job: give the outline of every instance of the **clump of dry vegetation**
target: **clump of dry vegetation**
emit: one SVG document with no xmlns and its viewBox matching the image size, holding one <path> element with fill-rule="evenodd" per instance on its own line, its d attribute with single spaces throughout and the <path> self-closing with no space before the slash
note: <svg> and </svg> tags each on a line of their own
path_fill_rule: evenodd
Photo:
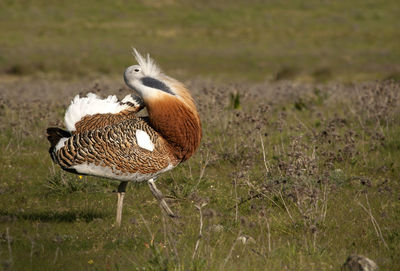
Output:
<svg viewBox="0 0 400 271">
<path fill-rule="evenodd" d="M 95 84 L 89 81 L 63 82 L 29 81 L 0 83 L 0 159 L 1 163 L 0 204 L 0 260 L 4 269 L 48 268 L 128 270 L 132 268 L 150 270 L 183 269 L 260 269 L 283 270 L 338 269 L 350 253 L 359 253 L 374 259 L 381 268 L 395 269 L 400 266 L 399 198 L 400 118 L 400 84 L 394 81 L 376 82 L 349 85 L 335 84 L 302 84 L 283 81 L 271 83 L 219 85 L 210 81 L 198 79 L 187 83 L 194 94 L 203 121 L 204 137 L 199 153 L 186 163 L 160 178 L 159 182 L 180 218 L 172 220 L 163 215 L 145 185 L 131 185 L 127 194 L 123 226 L 119 229 L 113 227 L 116 183 L 93 177 L 80 177 L 55 169 L 48 155 L 44 129 L 50 125 L 62 125 L 62 115 L 74 94 L 92 91 L 104 96 L 113 93 L 122 96 L 129 92 L 120 82 L 103 78 Z"/>
</svg>

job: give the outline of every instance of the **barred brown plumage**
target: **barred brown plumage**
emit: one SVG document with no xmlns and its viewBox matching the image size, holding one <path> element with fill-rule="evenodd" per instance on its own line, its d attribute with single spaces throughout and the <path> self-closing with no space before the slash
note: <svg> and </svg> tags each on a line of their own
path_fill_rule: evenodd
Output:
<svg viewBox="0 0 400 271">
<path fill-rule="evenodd" d="M 185 86 L 174 79 L 163 74 L 150 57 L 144 58 L 135 49 L 135 57 L 139 64 L 127 68 L 124 75 L 125 82 L 140 95 L 128 95 L 120 103 L 114 95 L 104 99 L 100 99 L 94 94 L 89 93 L 86 97 L 75 97 L 68 108 L 65 117 L 65 122 L 68 132 L 58 128 L 47 128 L 48 138 L 51 144 L 50 153 L 54 161 L 60 165 L 64 170 L 75 173 L 104 177 L 121 181 L 118 191 L 117 226 L 121 223 L 123 200 L 127 183 L 131 181 L 136 182 L 147 181 L 152 192 L 159 202 L 161 206 L 170 216 L 174 216 L 154 182 L 158 175 L 173 168 L 193 155 L 200 143 L 201 137 L 201 125 L 197 110 L 193 100 Z M 148 109 L 148 117 L 137 117 L 136 113 L 144 108 Z"/>
</svg>

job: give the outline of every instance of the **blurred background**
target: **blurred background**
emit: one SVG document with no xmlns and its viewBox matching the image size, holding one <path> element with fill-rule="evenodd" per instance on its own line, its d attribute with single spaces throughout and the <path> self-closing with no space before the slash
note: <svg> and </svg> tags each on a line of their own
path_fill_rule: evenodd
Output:
<svg viewBox="0 0 400 271">
<path fill-rule="evenodd" d="M 142 52 L 149 52 L 170 75 L 183 79 L 203 77 L 226 81 L 300 80 L 305 81 L 359 81 L 400 77 L 400 6 L 397 0 L 378 1 L 374 0 L 334 1 L 309 0 L 277 1 L 239 0 L 229 1 L 186 1 L 164 0 L 136 1 L 127 0 L 101 1 L 87 0 L 53 1 L 35 0 L 23 1 L 1 0 L 0 5 L 0 77 L 15 76 L 52 77 L 68 79 L 95 75 L 120 76 L 126 67 L 134 62 L 130 48 L 134 46 Z"/>
</svg>

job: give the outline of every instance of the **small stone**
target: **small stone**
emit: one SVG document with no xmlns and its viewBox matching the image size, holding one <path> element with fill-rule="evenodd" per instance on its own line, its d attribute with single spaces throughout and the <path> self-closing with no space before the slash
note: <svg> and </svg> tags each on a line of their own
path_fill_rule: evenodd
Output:
<svg viewBox="0 0 400 271">
<path fill-rule="evenodd" d="M 343 264 L 342 269 L 344 271 L 374 271 L 378 269 L 378 267 L 376 263 L 370 259 L 364 256 L 355 254 L 351 254 L 347 259 L 345 263 Z"/>
<path fill-rule="evenodd" d="M 243 244 L 255 244 L 256 242 L 253 237 L 245 235 L 238 237 L 237 240 L 238 241 L 242 243 Z"/>
</svg>

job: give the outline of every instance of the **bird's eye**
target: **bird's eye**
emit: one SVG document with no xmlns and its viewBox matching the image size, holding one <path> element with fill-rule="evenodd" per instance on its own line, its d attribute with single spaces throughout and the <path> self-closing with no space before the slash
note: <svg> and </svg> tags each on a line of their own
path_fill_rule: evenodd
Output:
<svg viewBox="0 0 400 271">
<path fill-rule="evenodd" d="M 133 71 L 137 72 L 141 71 L 137 68 Z"/>
</svg>

